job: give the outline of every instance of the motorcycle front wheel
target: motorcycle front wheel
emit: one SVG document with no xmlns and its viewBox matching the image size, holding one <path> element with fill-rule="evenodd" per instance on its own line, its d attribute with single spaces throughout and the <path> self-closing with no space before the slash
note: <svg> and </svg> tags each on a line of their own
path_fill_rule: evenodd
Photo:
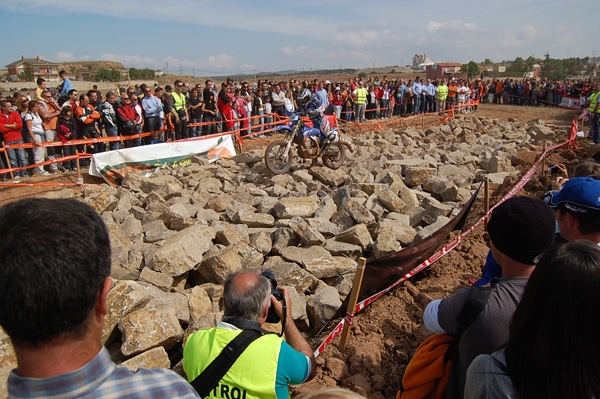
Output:
<svg viewBox="0 0 600 399">
<path fill-rule="evenodd" d="M 293 161 L 291 148 L 285 156 L 284 154 L 287 147 L 287 142 L 283 141 L 277 141 L 270 144 L 266 149 L 264 158 L 266 167 L 274 174 L 282 174 L 288 171 Z"/>
<path fill-rule="evenodd" d="M 336 170 L 341 167 L 345 159 L 345 151 L 343 146 L 339 143 L 331 143 L 326 146 L 322 153 L 322 158 L 323 164 L 327 167 L 331 169 Z"/>
</svg>

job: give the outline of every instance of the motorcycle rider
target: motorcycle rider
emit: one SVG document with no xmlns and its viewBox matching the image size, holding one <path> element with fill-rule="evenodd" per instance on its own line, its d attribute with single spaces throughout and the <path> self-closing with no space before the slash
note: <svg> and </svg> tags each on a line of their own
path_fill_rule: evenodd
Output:
<svg viewBox="0 0 600 399">
<path fill-rule="evenodd" d="M 298 106 L 298 109 L 301 115 L 306 115 L 312 122 L 314 128 L 319 128 L 320 132 L 319 138 L 322 143 L 325 138 L 332 140 L 335 138 L 335 134 L 332 130 L 329 120 L 324 115 L 325 106 L 321 104 L 320 100 L 307 88 L 303 88 L 298 95 L 296 102 Z"/>
</svg>

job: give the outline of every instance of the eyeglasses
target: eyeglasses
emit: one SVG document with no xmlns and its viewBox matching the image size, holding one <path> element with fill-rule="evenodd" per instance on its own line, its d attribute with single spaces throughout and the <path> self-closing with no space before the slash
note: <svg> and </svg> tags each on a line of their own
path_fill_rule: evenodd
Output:
<svg viewBox="0 0 600 399">
<path fill-rule="evenodd" d="M 138 99 L 137 98 L 133 98 L 133 99 L 130 100 L 132 101 L 138 101 Z"/>
<path fill-rule="evenodd" d="M 131 99 L 127 98 L 122 98 L 122 101 L 128 101 Z"/>
<path fill-rule="evenodd" d="M 42 96 L 45 98 L 52 98 L 52 96 L 50 95 L 46 96 Z"/>
<path fill-rule="evenodd" d="M 23 103 L 29 102 L 29 100 L 27 99 L 22 100 Z"/>
<path fill-rule="evenodd" d="M 151 90 L 146 90 L 143 92 L 147 93 L 151 93 Z"/>
<path fill-rule="evenodd" d="M 180 88 L 184 86 L 180 84 L 181 85 L 178 85 L 176 86 Z"/>
</svg>

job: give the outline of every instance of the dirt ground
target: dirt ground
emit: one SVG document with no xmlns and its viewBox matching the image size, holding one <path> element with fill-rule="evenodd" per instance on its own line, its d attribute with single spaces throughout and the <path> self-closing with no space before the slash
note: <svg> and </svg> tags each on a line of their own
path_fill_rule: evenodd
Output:
<svg viewBox="0 0 600 399">
<path fill-rule="evenodd" d="M 370 398 L 394 398 L 399 388 L 405 367 L 417 347 L 429 334 L 422 324 L 423 309 L 431 299 L 443 298 L 469 283 L 469 279 L 479 277 L 488 249 L 483 238 L 483 228 L 479 227 L 452 251 L 406 283 L 378 300 L 356 316 L 345 354 L 338 351 L 339 337 L 317 358 L 318 366 L 317 376 L 313 380 L 293 389 L 294 394 L 325 387 L 340 386 L 351 389 Z M 546 124 L 564 127 L 569 126 L 576 111 L 548 108 L 518 107 L 498 105 L 481 105 L 477 115 L 505 120 L 511 118 L 523 122 L 541 118 Z M 565 163 L 571 172 L 577 164 L 600 150 L 600 146 L 595 146 L 587 139 L 580 138 L 577 150 L 558 149 L 546 158 L 545 167 L 558 163 Z M 7 185 L 0 187 L 0 204 L 26 197 L 34 196 L 64 187 L 14 187 Z M 539 197 L 546 189 L 551 179 L 546 172 L 536 174 L 519 194 Z M 392 126 L 410 125 L 418 128 L 440 124 L 440 118 L 434 116 L 403 121 L 391 120 Z M 491 187 L 490 203 L 494 204 L 511 189 L 519 179 L 515 178 L 499 187 Z M 518 155 L 523 161 L 522 172 L 528 171 L 543 149 L 539 147 L 538 151 L 522 150 Z M 49 178 L 32 178 L 29 182 L 62 183 L 75 183 L 77 176 L 73 173 Z M 481 193 L 470 214 L 467 226 L 473 225 L 484 213 L 483 194 Z M 344 126 L 346 133 L 352 137 L 376 128 L 375 124 L 359 126 L 349 124 Z M 244 151 L 265 147 L 273 138 L 248 140 L 244 145 Z M 101 180 L 84 174 L 85 182 L 89 184 L 104 184 Z M 327 332 L 320 336 L 311 338 L 311 343 L 315 349 L 326 336 Z"/>
</svg>

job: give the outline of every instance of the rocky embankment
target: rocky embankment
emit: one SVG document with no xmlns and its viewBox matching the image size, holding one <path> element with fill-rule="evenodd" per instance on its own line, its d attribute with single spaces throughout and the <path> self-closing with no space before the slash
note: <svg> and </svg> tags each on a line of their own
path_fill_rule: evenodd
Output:
<svg viewBox="0 0 600 399">
<path fill-rule="evenodd" d="M 105 185 L 63 190 L 47 195 L 54 197 L 77 197 L 93 206 L 103 217 L 109 229 L 112 243 L 112 276 L 118 282 L 109 295 L 109 312 L 103 333 L 103 340 L 117 362 L 130 367 L 168 367 L 179 371 L 183 344 L 187 335 L 198 329 L 213 325 L 222 310 L 222 284 L 229 273 L 245 268 L 271 269 L 280 285 L 292 287 L 293 315 L 302 331 L 310 334 L 319 329 L 335 312 L 351 288 L 357 260 L 362 256 L 385 256 L 423 239 L 446 223 L 460 203 L 469 199 L 475 186 L 486 176 L 491 182 L 502 183 L 507 176 L 518 174 L 524 162 L 515 155 L 519 150 L 541 144 L 542 140 L 564 140 L 567 132 L 554 130 L 540 121 L 521 123 L 465 116 L 423 132 L 409 128 L 367 133 L 352 140 L 357 149 L 342 168 L 336 171 L 296 160 L 288 174 L 272 176 L 264 165 L 261 151 L 255 150 L 213 163 L 199 157 L 189 167 L 174 169 L 166 166 L 147 178 L 130 173 L 124 180 L 125 187 L 116 188 Z M 0 369 L 4 375 L 17 364 L 8 339 L 0 330 Z"/>
</svg>

